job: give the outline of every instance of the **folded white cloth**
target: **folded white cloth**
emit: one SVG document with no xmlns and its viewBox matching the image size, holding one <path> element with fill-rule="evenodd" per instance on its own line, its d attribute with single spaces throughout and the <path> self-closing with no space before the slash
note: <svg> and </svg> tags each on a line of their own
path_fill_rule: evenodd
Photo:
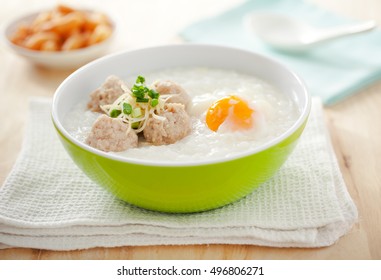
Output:
<svg viewBox="0 0 381 280">
<path fill-rule="evenodd" d="M 0 190 L 0 242 L 2 246 L 65 250 L 132 245 L 193 244 L 251 244 L 282 247 L 317 247 L 331 245 L 350 230 L 357 218 L 357 210 L 347 191 L 339 170 L 324 124 L 321 102 L 314 98 L 311 117 L 296 149 L 281 169 L 273 178 L 240 201 L 215 210 L 192 214 L 169 214 L 149 211 L 132 206 L 116 198 L 105 190 L 88 179 L 75 165 L 66 153 L 58 139 L 50 118 L 51 100 L 39 98 L 31 101 L 25 140 L 19 157 L 13 169 Z"/>
</svg>

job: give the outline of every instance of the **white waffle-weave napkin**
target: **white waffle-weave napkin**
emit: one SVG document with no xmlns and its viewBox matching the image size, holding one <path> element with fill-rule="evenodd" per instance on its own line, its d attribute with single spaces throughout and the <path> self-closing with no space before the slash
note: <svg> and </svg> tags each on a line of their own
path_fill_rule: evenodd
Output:
<svg viewBox="0 0 381 280">
<path fill-rule="evenodd" d="M 63 250 L 130 245 L 193 244 L 251 244 L 282 247 L 317 247 L 331 245 L 343 235 L 348 232 L 357 218 L 357 210 L 348 193 L 340 173 L 324 124 L 320 100 L 314 99 L 310 120 L 294 152 L 281 169 L 272 179 L 243 199 L 220 209 L 194 214 L 167 214 L 148 211 L 131 206 L 119 200 L 91 181 L 76 167 L 64 150 L 54 130 L 50 117 L 51 100 L 39 98 L 31 101 L 26 135 L 22 150 L 14 167 L 4 184 L 0 189 L 0 242 L 3 247 L 22 247 Z"/>
</svg>

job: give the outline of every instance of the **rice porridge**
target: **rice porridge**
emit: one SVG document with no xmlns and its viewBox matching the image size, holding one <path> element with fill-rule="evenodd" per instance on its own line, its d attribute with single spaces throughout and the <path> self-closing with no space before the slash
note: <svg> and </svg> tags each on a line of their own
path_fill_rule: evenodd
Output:
<svg viewBox="0 0 381 280">
<path fill-rule="evenodd" d="M 201 161 L 227 158 L 261 145 L 282 134 L 294 124 L 300 114 L 297 106 L 290 96 L 284 94 L 269 84 L 255 77 L 229 70 L 196 67 L 198 68 L 176 68 L 143 74 L 148 85 L 157 80 L 171 80 L 181 85 L 189 95 L 190 101 L 186 109 L 190 119 L 190 134 L 172 144 L 162 145 L 152 145 L 139 136 L 138 147 L 119 152 L 109 152 L 123 157 L 164 162 L 182 162 Z M 220 125 L 217 131 L 212 130 L 210 125 L 206 123 L 209 108 L 214 104 L 221 105 L 217 101 L 229 97 L 224 104 L 236 104 L 240 102 L 246 106 L 236 112 L 241 115 L 244 110 L 252 111 L 252 123 L 246 124 L 250 128 L 244 129 L 237 129 L 236 116 L 230 122 L 226 121 Z M 87 99 L 77 105 L 67 114 L 63 125 L 72 136 L 81 142 L 85 142 L 95 121 L 101 113 L 89 111 L 86 107 Z M 134 83 L 134 77 L 121 77 L 130 88 Z M 228 115 L 237 113 L 228 107 Z"/>
</svg>

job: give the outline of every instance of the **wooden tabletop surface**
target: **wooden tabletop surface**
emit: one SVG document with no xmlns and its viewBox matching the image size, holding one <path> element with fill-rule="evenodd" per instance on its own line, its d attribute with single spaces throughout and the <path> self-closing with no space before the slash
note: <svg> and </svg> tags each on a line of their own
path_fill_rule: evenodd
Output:
<svg viewBox="0 0 381 280">
<path fill-rule="evenodd" d="M 0 259 L 381 259 L 381 82 L 378 82 L 334 106 L 325 108 L 326 121 L 337 158 L 350 194 L 359 210 L 359 221 L 348 234 L 343 237 L 334 245 L 319 249 L 274 248 L 255 246 L 225 245 L 170 246 L 146 246 L 110 248 L 97 248 L 88 250 L 66 251 L 53 251 L 23 248 L 17 248 L 0 250 Z M 0 51 L 0 186 L 8 175 L 20 151 L 26 119 L 28 96 L 52 96 L 58 85 L 69 75 L 71 71 L 54 71 L 36 67 L 11 52 L 2 44 Z M 177 32 L 194 21 L 217 14 L 242 2 L 238 0 L 224 0 L 220 1 L 206 0 L 183 1 L 167 0 L 156 1 L 152 0 L 133 1 L 111 0 L 106 2 L 109 10 L 118 13 L 121 25 L 120 32 L 112 51 L 148 46 L 173 42 Z M 310 0 L 314 3 L 328 10 L 356 19 L 375 19 L 381 25 L 381 0 Z M 18 14 L 37 9 L 43 5 L 54 5 L 56 1 L 21 0 L 3 1 L 0 11 L 0 25 Z M 144 10 L 146 16 L 156 24 L 150 24 L 139 18 L 138 10 Z M 80 3 L 91 5 L 89 0 Z M 73 0 L 64 3 L 79 3 Z M 162 15 L 167 15 L 165 20 Z"/>
</svg>

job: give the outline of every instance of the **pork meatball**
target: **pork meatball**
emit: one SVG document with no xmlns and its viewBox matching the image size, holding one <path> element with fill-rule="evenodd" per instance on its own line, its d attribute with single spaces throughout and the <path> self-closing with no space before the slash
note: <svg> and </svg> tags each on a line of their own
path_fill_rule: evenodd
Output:
<svg viewBox="0 0 381 280">
<path fill-rule="evenodd" d="M 122 86 L 126 87 L 124 82 L 119 78 L 115 76 L 109 76 L 104 83 L 100 87 L 90 94 L 90 101 L 87 106 L 91 111 L 96 112 L 102 112 L 100 106 L 103 105 L 111 104 L 120 96 L 124 93 Z"/>
<path fill-rule="evenodd" d="M 113 118 L 106 115 L 100 115 L 97 119 L 93 125 L 90 133 L 85 142 L 92 147 L 107 152 L 118 152 L 126 150 L 130 148 L 134 148 L 138 146 L 138 137 L 133 129 L 129 129 L 128 125 L 124 123 L 121 119 Z"/>
<path fill-rule="evenodd" d="M 168 102 L 173 103 L 182 103 L 186 108 L 189 102 L 190 102 L 190 98 L 186 91 L 186 90 L 176 83 L 172 81 L 167 80 L 165 81 L 156 81 L 152 86 L 158 93 L 164 97 L 166 96 L 164 95 L 172 95 L 168 100 Z"/>
<path fill-rule="evenodd" d="M 165 105 L 165 110 L 158 114 L 166 119 L 164 121 L 153 118 L 150 118 L 147 122 L 146 126 L 143 131 L 143 135 L 147 141 L 155 145 L 162 145 L 175 143 L 176 141 L 180 140 L 186 136 L 190 133 L 191 127 L 190 119 L 187 113 L 186 113 L 184 105 L 179 103 L 169 103 Z"/>
</svg>

